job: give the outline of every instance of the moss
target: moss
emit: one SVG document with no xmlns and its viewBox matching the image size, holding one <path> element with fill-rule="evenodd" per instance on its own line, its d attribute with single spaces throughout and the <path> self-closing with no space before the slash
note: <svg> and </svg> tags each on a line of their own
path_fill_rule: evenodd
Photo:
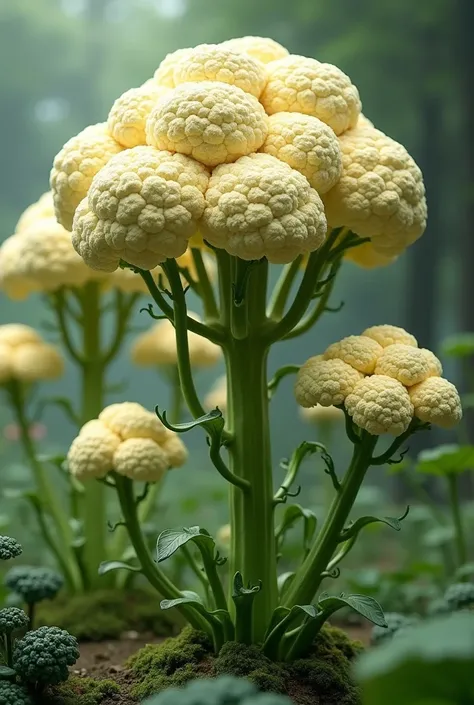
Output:
<svg viewBox="0 0 474 705">
<path fill-rule="evenodd" d="M 41 705 L 100 705 L 106 698 L 116 696 L 120 693 L 120 687 L 114 682 L 110 680 L 103 680 L 99 681 L 91 678 L 83 678 L 71 677 L 67 682 L 57 687 L 51 692 L 43 698 Z"/>
<path fill-rule="evenodd" d="M 227 642 L 222 648 L 218 656 L 213 663 L 213 671 L 215 675 L 233 675 L 239 677 L 245 677 L 256 684 L 259 689 L 279 693 L 286 693 L 283 673 L 280 665 L 273 662 L 263 655 L 261 649 L 256 646 L 248 646 L 235 642 Z"/>
<path fill-rule="evenodd" d="M 124 632 L 131 630 L 142 632 L 152 632 L 158 636 L 169 636 L 173 631 L 172 625 L 160 609 L 155 592 L 136 587 L 132 592 L 123 592 L 111 590 L 102 590 L 87 594 L 72 596 L 62 595 L 52 602 L 43 604 L 38 608 L 37 626 L 54 625 L 65 629 L 82 641 L 98 641 L 117 638 Z"/>
</svg>

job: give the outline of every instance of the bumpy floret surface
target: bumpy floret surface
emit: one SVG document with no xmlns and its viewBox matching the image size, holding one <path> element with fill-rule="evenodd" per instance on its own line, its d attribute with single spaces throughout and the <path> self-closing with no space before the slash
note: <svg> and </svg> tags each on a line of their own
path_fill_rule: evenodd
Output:
<svg viewBox="0 0 474 705">
<path fill-rule="evenodd" d="M 163 442 L 167 436 L 167 430 L 155 414 L 147 410 L 139 404 L 135 402 L 123 402 L 110 405 L 103 410 L 99 415 L 99 419 L 107 428 L 118 436 L 123 440 L 134 438 L 148 438 L 153 440 L 158 443 Z"/>
<path fill-rule="evenodd" d="M 341 405 L 363 377 L 361 373 L 339 358 L 324 360 L 322 356 L 316 356 L 309 359 L 299 370 L 295 385 L 295 394 L 297 403 L 301 406 L 307 408 L 315 406 L 319 404 L 323 406 L 336 406 Z"/>
<path fill-rule="evenodd" d="M 346 409 L 356 425 L 374 435 L 379 435 L 387 433 L 396 436 L 401 435 L 408 427 L 413 417 L 413 406 L 406 388 L 398 381 L 385 375 L 375 375 L 365 378 L 359 382 L 345 400 Z"/>
<path fill-rule="evenodd" d="M 246 36 L 235 38 L 222 42 L 221 46 L 240 53 L 245 53 L 260 61 L 264 64 L 267 64 L 278 59 L 283 58 L 289 54 L 288 50 L 280 44 L 271 38 L 255 36 Z"/>
<path fill-rule="evenodd" d="M 422 421 L 427 423 L 431 423 L 442 428 L 450 429 L 459 423 L 462 417 L 462 406 L 458 391 L 454 385 L 444 378 L 433 376 L 420 383 L 411 387 L 409 390 L 411 400 L 414 406 L 415 416 Z"/>
<path fill-rule="evenodd" d="M 377 362 L 383 351 L 382 347 L 374 339 L 364 336 L 354 336 L 346 337 L 339 341 L 329 346 L 324 353 L 324 359 L 329 360 L 337 358 L 342 360 L 355 369 L 366 374 L 370 374 L 374 372 Z"/>
<path fill-rule="evenodd" d="M 82 428 L 80 434 L 73 441 L 68 452 L 67 459 L 69 471 L 80 480 L 86 480 L 94 478 L 100 479 L 106 476 L 108 472 L 112 471 L 114 454 L 120 443 L 120 438 L 101 422 L 97 421 L 91 421 Z"/>
<path fill-rule="evenodd" d="M 114 103 L 109 113 L 107 123 L 109 132 L 114 139 L 125 148 L 131 148 L 141 145 L 146 145 L 146 137 L 145 128 L 147 119 L 155 105 L 170 89 L 159 85 L 152 81 L 148 81 L 140 87 L 130 89 L 120 96 Z"/>
<path fill-rule="evenodd" d="M 66 631 L 55 627 L 40 627 L 39 629 L 29 632 L 20 640 L 16 644 L 13 654 L 13 666 L 21 678 L 28 683 L 53 685 L 67 680 L 69 673 L 69 667 L 73 665 L 80 656 L 77 639 Z"/>
<path fill-rule="evenodd" d="M 402 328 L 400 327 L 388 324 L 383 324 L 381 325 L 373 326 L 368 328 L 363 331 L 362 335 L 372 338 L 384 348 L 396 344 L 400 344 L 418 347 L 418 343 L 415 337 Z"/>
<path fill-rule="evenodd" d="M 391 377 L 399 381 L 404 385 L 408 387 L 421 382 L 431 376 L 439 376 L 441 373 L 441 364 L 434 355 L 429 351 L 400 343 L 396 343 L 386 347 L 378 358 L 375 369 L 375 374 L 384 375 Z"/>
<path fill-rule="evenodd" d="M 163 448 L 150 438 L 129 438 L 120 444 L 114 455 L 113 464 L 116 472 L 136 481 L 153 482 L 160 480 L 169 468 L 169 458 Z"/>
</svg>

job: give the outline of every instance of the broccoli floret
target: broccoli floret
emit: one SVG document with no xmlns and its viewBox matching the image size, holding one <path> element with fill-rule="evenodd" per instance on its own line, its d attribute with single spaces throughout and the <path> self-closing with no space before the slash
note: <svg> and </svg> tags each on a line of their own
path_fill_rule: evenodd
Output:
<svg viewBox="0 0 474 705">
<path fill-rule="evenodd" d="M 16 607 L 8 607 L 0 610 L 0 634 L 12 634 L 21 630 L 28 626 L 29 620 L 26 614 L 23 610 Z"/>
<path fill-rule="evenodd" d="M 0 705 L 32 705 L 32 701 L 29 695 L 22 687 L 6 681 L 0 681 Z"/>
<path fill-rule="evenodd" d="M 62 576 L 55 571 L 48 568 L 24 566 L 17 566 L 8 571 L 5 577 L 5 584 L 8 588 L 22 597 L 25 602 L 29 605 L 35 604 L 43 600 L 54 598 L 63 586 L 64 582 Z"/>
<path fill-rule="evenodd" d="M 429 603 L 427 610 L 427 616 L 432 617 L 441 615 L 446 614 L 452 611 L 449 605 L 444 598 L 438 598 Z"/>
<path fill-rule="evenodd" d="M 474 607 L 474 583 L 457 583 L 448 587 L 444 595 L 444 600 L 452 611 L 459 610 L 470 607 Z"/>
<path fill-rule="evenodd" d="M 144 701 L 143 705 L 291 705 L 291 701 L 284 696 L 267 693 L 259 693 L 252 683 L 242 678 L 237 678 L 230 676 L 222 676 L 215 679 L 200 679 L 192 681 L 183 688 L 172 688 L 164 691 Z"/>
<path fill-rule="evenodd" d="M 54 627 L 42 627 L 36 630 L 28 632 L 24 637 L 17 642 L 13 654 L 13 667 L 21 679 L 26 682 L 38 685 L 57 684 L 68 679 L 68 666 L 72 666 L 79 657 L 79 652 L 77 639 L 64 630 Z"/>
<path fill-rule="evenodd" d="M 22 548 L 20 544 L 14 539 L 8 536 L 0 536 L 0 560 L 9 560 L 17 557 L 22 554 Z"/>
<path fill-rule="evenodd" d="M 371 642 L 373 645 L 381 643 L 391 638 L 402 628 L 410 627 L 418 621 L 416 618 L 406 616 L 399 613 L 385 613 L 385 619 L 388 626 L 384 627 L 377 626 L 373 627 L 371 634 Z"/>
</svg>

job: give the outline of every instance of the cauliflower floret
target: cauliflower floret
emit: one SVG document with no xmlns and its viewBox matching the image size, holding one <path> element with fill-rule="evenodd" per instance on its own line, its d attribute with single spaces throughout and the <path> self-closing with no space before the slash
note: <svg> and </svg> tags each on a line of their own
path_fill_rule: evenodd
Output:
<svg viewBox="0 0 474 705">
<path fill-rule="evenodd" d="M 121 440 L 133 438 L 149 438 L 160 444 L 166 439 L 168 432 L 156 415 L 135 402 L 124 402 L 122 403 L 117 403 L 107 406 L 99 415 L 99 419 L 106 427 L 119 436 Z"/>
<path fill-rule="evenodd" d="M 71 444 L 67 457 L 69 471 L 82 482 L 94 478 L 104 478 L 113 468 L 113 462 L 114 454 L 121 442 L 120 438 L 106 427 L 101 421 L 95 420 L 84 425 L 79 434 Z"/>
<path fill-rule="evenodd" d="M 52 192 L 48 191 L 41 196 L 38 200 L 26 208 L 20 217 L 15 228 L 15 233 L 20 233 L 37 220 L 43 218 L 55 217 L 53 198 Z"/>
<path fill-rule="evenodd" d="M 319 404 L 309 408 L 301 408 L 300 415 L 302 419 L 309 423 L 320 424 L 332 424 L 344 418 L 344 413 L 339 407 L 333 406 L 323 406 Z"/>
<path fill-rule="evenodd" d="M 22 243 L 21 242 L 21 234 L 16 233 L 5 240 L 0 247 L 0 287 L 5 294 L 12 299 L 17 300 L 24 300 L 31 294 L 31 283 L 29 279 L 23 275 L 19 267 L 19 263 L 21 260 Z"/>
<path fill-rule="evenodd" d="M 294 390 L 297 403 L 304 408 L 309 408 L 317 405 L 326 406 L 337 406 L 343 403 L 348 394 L 350 394 L 358 383 L 363 378 L 362 374 L 346 363 L 339 359 L 324 360 L 322 356 L 318 355 L 307 360 L 298 372 Z"/>
<path fill-rule="evenodd" d="M 106 123 L 100 123 L 86 128 L 67 142 L 55 158 L 50 176 L 50 185 L 52 190 L 56 217 L 59 223 L 68 230 L 72 230 L 74 214 L 78 205 L 86 195 L 94 177 L 113 156 L 122 151 L 123 147 L 109 135 Z"/>
<path fill-rule="evenodd" d="M 261 101 L 268 115 L 281 112 L 297 112 L 317 117 L 332 128 L 337 135 L 356 125 L 361 108 L 361 104 L 358 91 L 347 75 L 334 65 L 320 62 L 314 59 L 296 55 L 291 55 L 267 64 L 268 82 L 261 96 Z"/>
<path fill-rule="evenodd" d="M 161 447 L 167 456 L 169 467 L 174 468 L 181 467 L 186 462 L 188 455 L 186 448 L 177 434 L 173 432 L 169 431 L 165 441 L 161 443 Z"/>
<path fill-rule="evenodd" d="M 383 375 L 375 375 L 361 380 L 350 394 L 346 397 L 345 402 L 346 409 L 356 425 L 374 435 L 380 435 L 386 433 L 396 436 L 401 435 L 408 427 L 412 419 L 414 410 L 409 394 L 403 385 L 391 377 Z"/>
<path fill-rule="evenodd" d="M 218 407 L 221 411 L 225 411 L 227 407 L 227 377 L 224 375 L 219 377 L 209 391 L 204 400 L 204 404 L 205 408 L 210 410 Z"/>
<path fill-rule="evenodd" d="M 364 126 L 349 131 L 339 138 L 342 155 L 343 171 L 340 180 L 324 197 L 328 222 L 333 227 L 346 226 L 362 237 L 370 237 L 375 251 L 387 257 L 398 255 L 421 236 L 426 226 L 427 211 L 422 173 L 404 147 L 378 130 Z"/>
<path fill-rule="evenodd" d="M 427 361 L 430 371 L 430 376 L 442 377 L 443 370 L 442 363 L 432 351 L 428 349 L 422 348 L 422 352 L 424 356 Z"/>
<path fill-rule="evenodd" d="M 289 54 L 288 50 L 280 44 L 271 38 L 255 36 L 245 36 L 224 41 L 219 45 L 233 51 L 247 54 L 260 61 L 265 65 L 271 62 L 284 57 Z"/>
<path fill-rule="evenodd" d="M 338 140 L 333 130 L 316 117 L 295 112 L 280 112 L 270 116 L 268 123 L 269 131 L 266 140 L 260 150 L 279 159 L 306 176 L 311 186 L 320 194 L 327 192 L 339 180 L 342 170 L 342 160 Z"/>
<path fill-rule="evenodd" d="M 418 345 L 416 338 L 411 334 L 404 330 L 403 328 L 388 324 L 381 325 L 373 326 L 364 330 L 362 334 L 364 336 L 369 337 L 376 341 L 384 348 L 394 344 L 399 344 L 408 345 L 416 348 Z"/>
<path fill-rule="evenodd" d="M 387 266 L 393 263 L 397 260 L 397 256 L 387 256 L 376 251 L 371 242 L 365 242 L 360 245 L 347 249 L 343 254 L 344 259 L 350 261 L 359 266 L 368 269 Z"/>
<path fill-rule="evenodd" d="M 271 263 L 288 263 L 299 255 L 316 250 L 322 245 L 326 235 L 326 220 L 320 197 L 310 186 L 306 178 L 283 162 L 267 154 L 255 154 L 240 159 L 234 164 L 220 166 L 213 171 L 206 196 L 206 207 L 202 222 L 202 234 L 211 244 L 245 260 L 259 259 L 265 256 Z"/>
<path fill-rule="evenodd" d="M 409 389 L 410 398 L 414 406 L 415 416 L 422 421 L 431 423 L 442 428 L 449 429 L 458 424 L 462 417 L 462 410 L 461 401 L 456 387 L 446 379 L 436 376 L 432 376 L 420 383 L 413 386 Z"/>
<path fill-rule="evenodd" d="M 169 88 L 175 88 L 174 77 L 174 69 L 177 63 L 183 58 L 192 52 L 192 48 L 183 48 L 167 54 L 156 70 L 153 79 L 158 85 Z"/>
<path fill-rule="evenodd" d="M 146 144 L 145 126 L 147 119 L 153 108 L 160 98 L 168 93 L 170 89 L 159 85 L 152 81 L 148 81 L 140 87 L 131 89 L 122 94 L 114 103 L 109 113 L 107 124 L 109 132 L 116 141 L 127 148 Z"/>
<path fill-rule="evenodd" d="M 363 336 L 356 336 L 352 335 L 344 338 L 328 347 L 323 356 L 325 360 L 340 359 L 355 369 L 366 374 L 371 374 L 374 370 L 378 359 L 383 352 L 382 347 L 373 339 Z"/>
<path fill-rule="evenodd" d="M 122 442 L 114 454 L 113 465 L 116 472 L 137 481 L 150 482 L 155 482 L 161 479 L 169 467 L 169 459 L 167 454 L 163 448 L 150 438 L 138 438 L 132 437 Z"/>
<path fill-rule="evenodd" d="M 388 376 L 398 380 L 404 385 L 408 387 L 423 381 L 429 377 L 440 374 L 441 364 L 431 352 L 408 345 L 397 343 L 385 347 L 382 353 L 379 357 L 375 369 L 375 374 Z"/>
<path fill-rule="evenodd" d="M 61 376 L 64 371 L 64 361 L 58 350 L 50 345 L 42 342 L 40 343 L 26 343 L 17 347 L 12 358 L 12 376 L 24 382 L 31 382 L 41 380 L 54 379 Z"/>
<path fill-rule="evenodd" d="M 164 149 L 186 154 L 211 167 L 227 162 L 232 162 L 244 155 L 254 152 L 260 148 L 266 137 L 268 129 L 268 121 L 263 108 L 256 98 L 238 87 L 220 82 L 203 81 L 196 83 L 184 83 L 160 100 L 151 113 L 147 121 L 146 130 L 148 144 Z"/>
<path fill-rule="evenodd" d="M 8 345 L 9 347 L 14 348 L 23 344 L 32 343 L 40 344 L 42 341 L 41 336 L 34 329 L 22 324 L 6 324 L 0 326 L 0 344 Z"/>
<path fill-rule="evenodd" d="M 374 125 L 364 114 L 360 113 L 358 119 L 356 126 L 359 129 L 367 128 L 371 129 L 374 128 Z"/>
<path fill-rule="evenodd" d="M 186 156 L 140 146 L 126 151 L 112 159 L 106 167 L 94 178 L 87 197 L 80 205 L 76 213 L 72 238 L 74 247 L 88 265 L 95 269 L 111 272 L 117 268 L 121 259 L 135 266 L 150 270 L 169 257 L 178 257 L 186 251 L 188 239 L 196 232 L 197 224 L 203 213 L 205 204 L 203 195 L 208 185 L 208 173 L 204 166 Z"/>
</svg>

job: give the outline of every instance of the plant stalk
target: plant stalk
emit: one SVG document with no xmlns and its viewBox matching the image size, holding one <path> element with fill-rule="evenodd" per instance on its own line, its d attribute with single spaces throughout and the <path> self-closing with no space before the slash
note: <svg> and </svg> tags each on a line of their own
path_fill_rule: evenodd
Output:
<svg viewBox="0 0 474 705">
<path fill-rule="evenodd" d="M 467 546 L 465 530 L 460 502 L 459 494 L 458 477 L 453 472 L 447 475 L 451 513 L 455 532 L 455 540 L 457 556 L 457 567 L 460 567 L 467 562 Z"/>
</svg>

